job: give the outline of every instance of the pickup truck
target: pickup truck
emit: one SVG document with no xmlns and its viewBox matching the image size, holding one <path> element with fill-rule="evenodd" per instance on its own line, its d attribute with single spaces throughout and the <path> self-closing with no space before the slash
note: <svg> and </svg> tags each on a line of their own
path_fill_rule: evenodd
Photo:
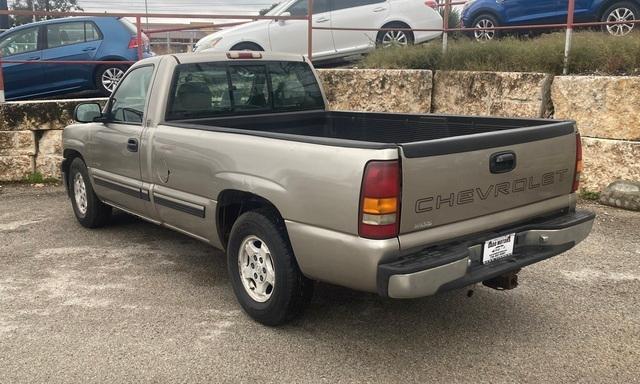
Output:
<svg viewBox="0 0 640 384">
<path fill-rule="evenodd" d="M 315 280 L 398 299 L 423 297 L 480 283 L 499 290 L 515 288 L 519 269 L 566 252 L 588 236 L 594 221 L 594 213 L 576 210 L 582 155 L 580 136 L 573 121 L 330 111 L 313 66 L 303 57 L 247 51 L 224 53 L 169 55 L 144 60 L 131 67 L 103 109 L 96 103 L 79 104 L 73 116 L 77 122 L 63 131 L 64 158 L 62 169 L 75 215 L 83 227 L 96 228 L 107 224 L 113 207 L 182 233 L 226 251 L 230 281 L 240 305 L 252 318 L 266 325 L 279 325 L 300 314 L 311 297 Z"/>
</svg>

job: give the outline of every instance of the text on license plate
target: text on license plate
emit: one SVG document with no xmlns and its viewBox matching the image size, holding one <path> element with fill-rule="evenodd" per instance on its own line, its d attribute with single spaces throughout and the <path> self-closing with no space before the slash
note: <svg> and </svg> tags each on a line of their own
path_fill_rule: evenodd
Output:
<svg viewBox="0 0 640 384">
<path fill-rule="evenodd" d="M 507 235 L 492 239 L 484 243 L 483 258 L 483 264 L 487 264 L 497 260 L 511 256 L 513 253 L 516 235 L 514 234 Z"/>
</svg>

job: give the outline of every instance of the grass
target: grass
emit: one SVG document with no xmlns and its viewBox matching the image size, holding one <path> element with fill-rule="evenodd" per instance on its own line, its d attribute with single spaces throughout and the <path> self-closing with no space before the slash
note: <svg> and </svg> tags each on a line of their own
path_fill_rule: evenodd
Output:
<svg viewBox="0 0 640 384">
<path fill-rule="evenodd" d="M 405 69 L 456 70 L 491 71 L 536 72 L 562 74 L 565 33 L 553 33 L 534 38 L 507 37 L 494 41 L 479 43 L 465 37 L 449 42 L 449 49 L 445 55 L 442 51 L 442 46 L 440 41 L 405 48 L 379 49 L 364 58 L 359 66 L 367 68 Z M 579 32 L 574 34 L 573 45 L 569 69 L 570 74 L 627 75 L 640 75 L 640 32 L 624 37 L 611 36 L 602 32 Z"/>
<path fill-rule="evenodd" d="M 54 178 L 46 178 L 39 172 L 35 172 L 30 174 L 26 177 L 25 182 L 29 184 L 55 184 L 59 182 L 59 180 Z"/>
<path fill-rule="evenodd" d="M 600 193 L 598 192 L 594 192 L 583 189 L 583 190 L 580 191 L 580 197 L 585 200 L 598 201 L 599 201 L 600 197 Z"/>
</svg>

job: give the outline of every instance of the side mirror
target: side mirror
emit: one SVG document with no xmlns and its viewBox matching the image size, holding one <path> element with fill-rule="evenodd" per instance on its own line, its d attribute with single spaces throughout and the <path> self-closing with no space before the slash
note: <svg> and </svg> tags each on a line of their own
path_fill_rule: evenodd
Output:
<svg viewBox="0 0 640 384">
<path fill-rule="evenodd" d="M 288 11 L 280 14 L 280 16 L 287 17 L 291 16 L 291 12 L 288 12 Z M 285 24 L 286 22 L 286 20 L 276 19 L 280 24 Z"/>
<path fill-rule="evenodd" d="M 76 106 L 74 113 L 74 120 L 80 123 L 90 123 L 95 121 L 103 116 L 100 104 L 96 103 L 83 103 Z"/>
</svg>

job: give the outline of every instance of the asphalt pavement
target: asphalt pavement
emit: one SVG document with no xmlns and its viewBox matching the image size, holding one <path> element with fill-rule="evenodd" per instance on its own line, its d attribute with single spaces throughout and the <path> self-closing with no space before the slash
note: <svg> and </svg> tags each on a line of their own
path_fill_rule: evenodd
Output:
<svg viewBox="0 0 640 384">
<path fill-rule="evenodd" d="M 62 188 L 6 185 L 0 188 L 0 383 L 147 382 L 355 383 L 359 382 L 416 383 L 545 383 L 549 382 L 634 383 L 640 379 L 640 214 L 583 202 L 580 207 L 597 211 L 598 218 L 591 237 L 568 253 L 522 270 L 518 289 L 501 292 L 478 286 L 471 298 L 464 289 L 418 300 L 398 301 L 319 283 L 306 315 L 283 328 L 267 328 L 247 318 L 234 299 L 222 253 L 192 239 L 123 214 L 115 214 L 112 225 L 96 231 L 79 227 Z"/>
</svg>

